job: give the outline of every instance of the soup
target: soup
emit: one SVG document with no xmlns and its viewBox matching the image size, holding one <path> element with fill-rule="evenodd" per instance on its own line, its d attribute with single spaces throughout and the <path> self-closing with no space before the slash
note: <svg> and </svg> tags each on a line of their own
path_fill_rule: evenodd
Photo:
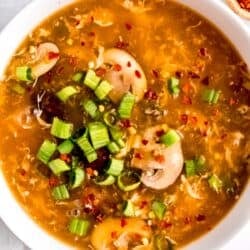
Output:
<svg viewBox="0 0 250 250">
<path fill-rule="evenodd" d="M 29 35 L 14 55 L 6 71 L 5 79 L 0 88 L 1 97 L 0 122 L 0 150 L 2 170 L 12 191 L 26 212 L 50 234 L 77 248 L 84 249 L 168 249 L 181 247 L 213 229 L 238 200 L 248 180 L 249 157 L 250 81 L 247 67 L 231 44 L 206 20 L 187 8 L 172 1 L 107 1 L 87 0 L 74 3 L 47 19 Z"/>
</svg>

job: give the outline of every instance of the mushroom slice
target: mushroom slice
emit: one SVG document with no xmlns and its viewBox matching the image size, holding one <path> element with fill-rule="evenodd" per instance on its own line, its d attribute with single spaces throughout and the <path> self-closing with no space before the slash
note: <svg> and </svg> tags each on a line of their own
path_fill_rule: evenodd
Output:
<svg viewBox="0 0 250 250">
<path fill-rule="evenodd" d="M 135 96 L 137 102 L 142 99 L 147 88 L 147 84 L 146 77 L 141 67 L 135 59 L 135 58 L 125 51 L 120 49 L 112 48 L 105 51 L 103 56 L 104 58 L 104 64 L 110 65 L 112 66 L 119 65 L 120 70 L 112 69 L 107 72 L 104 78 L 110 82 L 114 87 L 112 91 L 110 92 L 109 96 L 112 101 L 116 103 L 120 101 L 124 94 L 131 89 L 132 92 Z"/>
<path fill-rule="evenodd" d="M 32 66 L 32 73 L 34 78 L 37 78 L 51 70 L 55 65 L 57 62 L 59 58 L 59 50 L 57 46 L 54 43 L 46 42 L 47 43 L 43 43 L 38 46 L 35 60 L 36 62 L 34 66 Z"/>
</svg>

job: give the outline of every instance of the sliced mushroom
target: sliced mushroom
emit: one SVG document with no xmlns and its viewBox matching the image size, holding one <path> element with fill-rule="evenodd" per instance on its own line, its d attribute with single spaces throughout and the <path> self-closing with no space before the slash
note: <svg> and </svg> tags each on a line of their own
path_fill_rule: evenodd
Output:
<svg viewBox="0 0 250 250">
<path fill-rule="evenodd" d="M 141 179 L 142 183 L 148 187 L 158 190 L 164 189 L 173 184 L 177 179 L 182 172 L 184 160 L 180 141 L 171 146 L 167 147 L 157 142 L 155 136 L 159 128 L 163 128 L 163 126 L 155 126 L 145 131 L 144 136 L 148 141 L 147 145 L 141 146 L 142 149 L 135 152 L 134 156 L 130 164 L 134 167 L 142 169 L 143 171 Z M 160 161 L 156 156 L 161 156 Z M 141 153 L 140 157 L 137 155 Z"/>
<path fill-rule="evenodd" d="M 112 48 L 105 51 L 103 56 L 104 60 L 104 64 L 107 64 L 112 66 L 119 65 L 119 70 L 111 68 L 106 74 L 105 77 L 114 87 L 112 91 L 110 92 L 109 96 L 112 101 L 116 103 L 120 101 L 123 95 L 131 89 L 132 93 L 136 96 L 136 100 L 137 102 L 142 99 L 147 88 L 147 84 L 146 77 L 143 70 L 134 57 L 133 57 L 125 51 L 120 49 Z"/>
<path fill-rule="evenodd" d="M 43 75 L 49 71 L 54 67 L 57 62 L 59 58 L 59 50 L 57 46 L 53 43 L 47 42 L 48 43 L 43 43 L 38 46 L 36 55 L 35 59 L 35 63 L 33 67 L 32 65 L 32 74 L 35 79 Z"/>
</svg>

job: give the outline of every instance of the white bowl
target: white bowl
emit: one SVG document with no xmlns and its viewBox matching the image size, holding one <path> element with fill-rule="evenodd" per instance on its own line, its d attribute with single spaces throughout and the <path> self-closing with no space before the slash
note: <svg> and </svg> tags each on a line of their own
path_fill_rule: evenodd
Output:
<svg viewBox="0 0 250 250">
<path fill-rule="evenodd" d="M 0 215 L 3 220 L 12 231 L 31 248 L 37 250 L 51 249 L 56 250 L 60 250 L 69 249 L 69 246 L 64 244 L 48 234 L 35 223 L 23 210 L 19 205 L 10 191 L 1 172 L 0 173 L 0 194 L 1 200 L 0 211 Z M 72 2 L 72 0 L 35 0 L 15 17 L 11 23 L 4 29 L 0 36 L 0 53 L 1 57 L 0 64 L 0 76 L 2 76 L 7 65 L 12 55 L 23 40 L 40 22 L 59 8 Z M 220 1 L 216 0 L 207 0 L 203 1 L 193 0 L 178 0 L 182 3 L 200 13 L 217 26 L 232 42 L 248 65 L 250 65 L 250 34 L 248 29 L 240 19 Z M 249 200 L 250 194 L 250 187 L 249 183 L 240 199 L 236 205 L 226 217 L 220 222 L 218 226 L 209 233 L 187 246 L 186 249 L 199 250 L 208 250 L 217 249 L 236 234 L 248 222 L 250 218 Z"/>
</svg>

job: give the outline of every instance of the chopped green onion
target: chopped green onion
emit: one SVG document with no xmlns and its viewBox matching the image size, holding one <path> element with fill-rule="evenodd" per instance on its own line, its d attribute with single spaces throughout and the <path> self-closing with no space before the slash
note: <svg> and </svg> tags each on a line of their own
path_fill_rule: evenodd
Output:
<svg viewBox="0 0 250 250">
<path fill-rule="evenodd" d="M 114 176 L 110 175 L 107 175 L 103 176 L 98 176 L 100 177 L 96 179 L 95 182 L 97 185 L 104 186 L 113 185 L 115 183 L 116 179 Z"/>
<path fill-rule="evenodd" d="M 40 147 L 38 152 L 37 157 L 39 160 L 45 164 L 47 164 L 54 153 L 55 153 L 57 145 L 54 143 L 48 140 L 45 140 Z"/>
<path fill-rule="evenodd" d="M 115 154 L 120 152 L 120 148 L 117 144 L 116 142 L 110 142 L 107 146 L 107 147 L 110 152 L 110 153 Z"/>
<path fill-rule="evenodd" d="M 68 190 L 65 184 L 58 186 L 53 188 L 52 193 L 53 198 L 56 200 L 62 200 L 69 199 L 70 197 Z"/>
<path fill-rule="evenodd" d="M 127 217 L 134 217 L 135 215 L 135 209 L 133 203 L 129 200 L 127 201 L 126 202 L 124 206 L 123 214 Z"/>
<path fill-rule="evenodd" d="M 124 167 L 124 161 L 122 160 L 117 159 L 113 158 L 112 157 L 109 163 L 109 165 L 106 171 L 107 174 L 115 176 L 119 176 L 121 173 Z"/>
<path fill-rule="evenodd" d="M 54 117 L 52 124 L 52 125 L 50 133 L 54 136 L 61 139 L 67 139 L 71 137 L 73 130 L 73 124 L 71 123 L 67 123 L 63 121 L 56 117 Z"/>
<path fill-rule="evenodd" d="M 186 160 L 185 163 L 185 168 L 186 176 L 188 177 L 193 176 L 198 174 L 204 170 L 206 160 L 204 156 L 202 155 L 192 160 Z"/>
<path fill-rule="evenodd" d="M 68 140 L 70 139 L 66 140 L 60 144 L 57 148 L 57 149 L 60 153 L 61 154 L 68 154 L 72 152 L 70 151 L 72 151 L 74 147 L 74 143 L 70 140 Z"/>
<path fill-rule="evenodd" d="M 180 142 L 180 137 L 178 133 L 174 130 L 170 129 L 172 130 L 167 131 L 167 133 L 165 133 L 162 137 L 161 135 L 160 141 L 168 147 L 178 142 L 179 140 Z"/>
<path fill-rule="evenodd" d="M 213 89 L 206 89 L 203 94 L 202 98 L 204 101 L 209 103 L 210 104 L 216 104 L 218 102 L 221 92 L 222 91 L 217 91 Z"/>
<path fill-rule="evenodd" d="M 52 172 L 56 175 L 60 175 L 62 173 L 70 170 L 70 166 L 67 165 L 63 160 L 59 159 L 57 159 L 50 161 L 48 164 L 48 165 Z"/>
<path fill-rule="evenodd" d="M 70 97 L 78 93 L 78 91 L 75 87 L 71 86 L 68 86 L 64 88 L 57 92 L 56 95 L 62 102 L 66 102 Z"/>
<path fill-rule="evenodd" d="M 113 87 L 108 81 L 104 80 L 104 82 L 103 80 L 95 90 L 95 94 L 98 98 L 100 100 L 104 100 L 113 88 Z"/>
<path fill-rule="evenodd" d="M 135 103 L 135 97 L 132 93 L 128 92 L 129 93 L 125 94 L 118 108 L 118 113 L 121 118 L 126 118 L 124 119 L 130 118 L 132 113 L 133 107 Z"/>
<path fill-rule="evenodd" d="M 112 138 L 114 141 L 118 141 L 118 140 L 123 138 L 124 134 L 119 128 L 115 127 L 110 127 L 109 130 L 110 133 Z"/>
<path fill-rule="evenodd" d="M 221 190 L 223 186 L 223 182 L 221 181 L 217 175 L 213 174 L 208 180 L 208 181 L 210 188 L 212 188 L 215 192 L 219 193 Z"/>
<path fill-rule="evenodd" d="M 12 91 L 13 91 L 18 94 L 21 95 L 23 95 L 25 92 L 26 91 L 25 88 L 24 88 L 19 84 L 13 84 L 15 85 L 11 86 Z"/>
<path fill-rule="evenodd" d="M 72 156 L 72 164 L 71 162 L 72 169 L 77 168 L 79 165 L 79 161 L 78 157 Z"/>
<path fill-rule="evenodd" d="M 122 139 L 118 139 L 116 142 L 119 146 L 120 148 L 124 148 L 126 144 L 125 143 Z"/>
<path fill-rule="evenodd" d="M 171 94 L 175 95 L 173 96 L 178 96 L 180 92 L 179 82 L 180 83 L 179 79 L 175 78 L 176 77 L 171 77 L 168 81 L 168 88 Z"/>
<path fill-rule="evenodd" d="M 152 210 L 157 218 L 161 220 L 163 219 L 166 211 L 166 205 L 163 203 L 159 201 L 153 201 L 152 206 Z"/>
<path fill-rule="evenodd" d="M 100 114 L 100 113 L 97 106 L 94 101 L 90 100 L 87 100 L 83 102 L 83 107 L 85 111 L 89 114 L 91 118 L 95 119 L 99 118 Z"/>
<path fill-rule="evenodd" d="M 82 81 L 84 77 L 84 72 L 79 72 L 77 73 L 72 76 L 72 80 L 75 82 L 79 83 L 82 82 Z"/>
<path fill-rule="evenodd" d="M 70 223 L 69 226 L 69 230 L 71 233 L 82 237 L 87 235 L 88 232 L 90 227 L 90 222 L 88 220 L 84 220 L 76 218 L 73 218 Z"/>
<path fill-rule="evenodd" d="M 128 172 L 123 172 L 118 176 L 117 181 L 118 187 L 122 190 L 126 192 L 134 190 L 138 188 L 139 187 L 141 183 L 139 175 L 136 173 L 130 171 Z M 130 185 L 132 177 L 133 179 L 132 185 L 131 183 Z M 135 180 L 136 178 L 136 182 L 134 182 Z"/>
<path fill-rule="evenodd" d="M 93 122 L 88 124 L 89 133 L 92 144 L 95 150 L 100 148 L 108 145 L 110 141 L 107 127 L 102 123 L 100 122 Z"/>
<path fill-rule="evenodd" d="M 103 115 L 103 119 L 106 125 L 110 127 L 114 126 L 116 122 L 115 110 L 111 110 L 107 112 Z"/>
<path fill-rule="evenodd" d="M 87 72 L 87 73 L 84 80 L 84 84 L 91 89 L 94 90 L 96 89 L 101 79 L 101 78 L 96 75 L 95 71 L 94 71 L 90 69 Z"/>
<path fill-rule="evenodd" d="M 78 146 L 83 150 L 84 154 L 88 161 L 90 163 L 96 160 L 97 158 L 97 154 L 94 149 L 90 143 L 88 139 L 84 134 L 83 136 L 78 139 L 77 142 Z"/>
<path fill-rule="evenodd" d="M 81 186 L 84 181 L 85 177 L 85 173 L 83 169 L 79 167 L 75 168 L 74 168 L 70 174 L 70 185 L 71 189 L 77 188 L 77 187 Z"/>
<path fill-rule="evenodd" d="M 21 67 L 17 67 L 16 70 L 16 76 L 18 80 L 23 81 L 27 81 L 25 82 L 31 81 L 33 80 L 32 73 L 32 71 L 30 67 L 26 66 L 19 66 Z"/>
<path fill-rule="evenodd" d="M 173 245 L 173 243 L 168 239 L 164 236 L 162 235 L 156 235 L 154 238 L 154 250 L 174 250 Z"/>
</svg>

